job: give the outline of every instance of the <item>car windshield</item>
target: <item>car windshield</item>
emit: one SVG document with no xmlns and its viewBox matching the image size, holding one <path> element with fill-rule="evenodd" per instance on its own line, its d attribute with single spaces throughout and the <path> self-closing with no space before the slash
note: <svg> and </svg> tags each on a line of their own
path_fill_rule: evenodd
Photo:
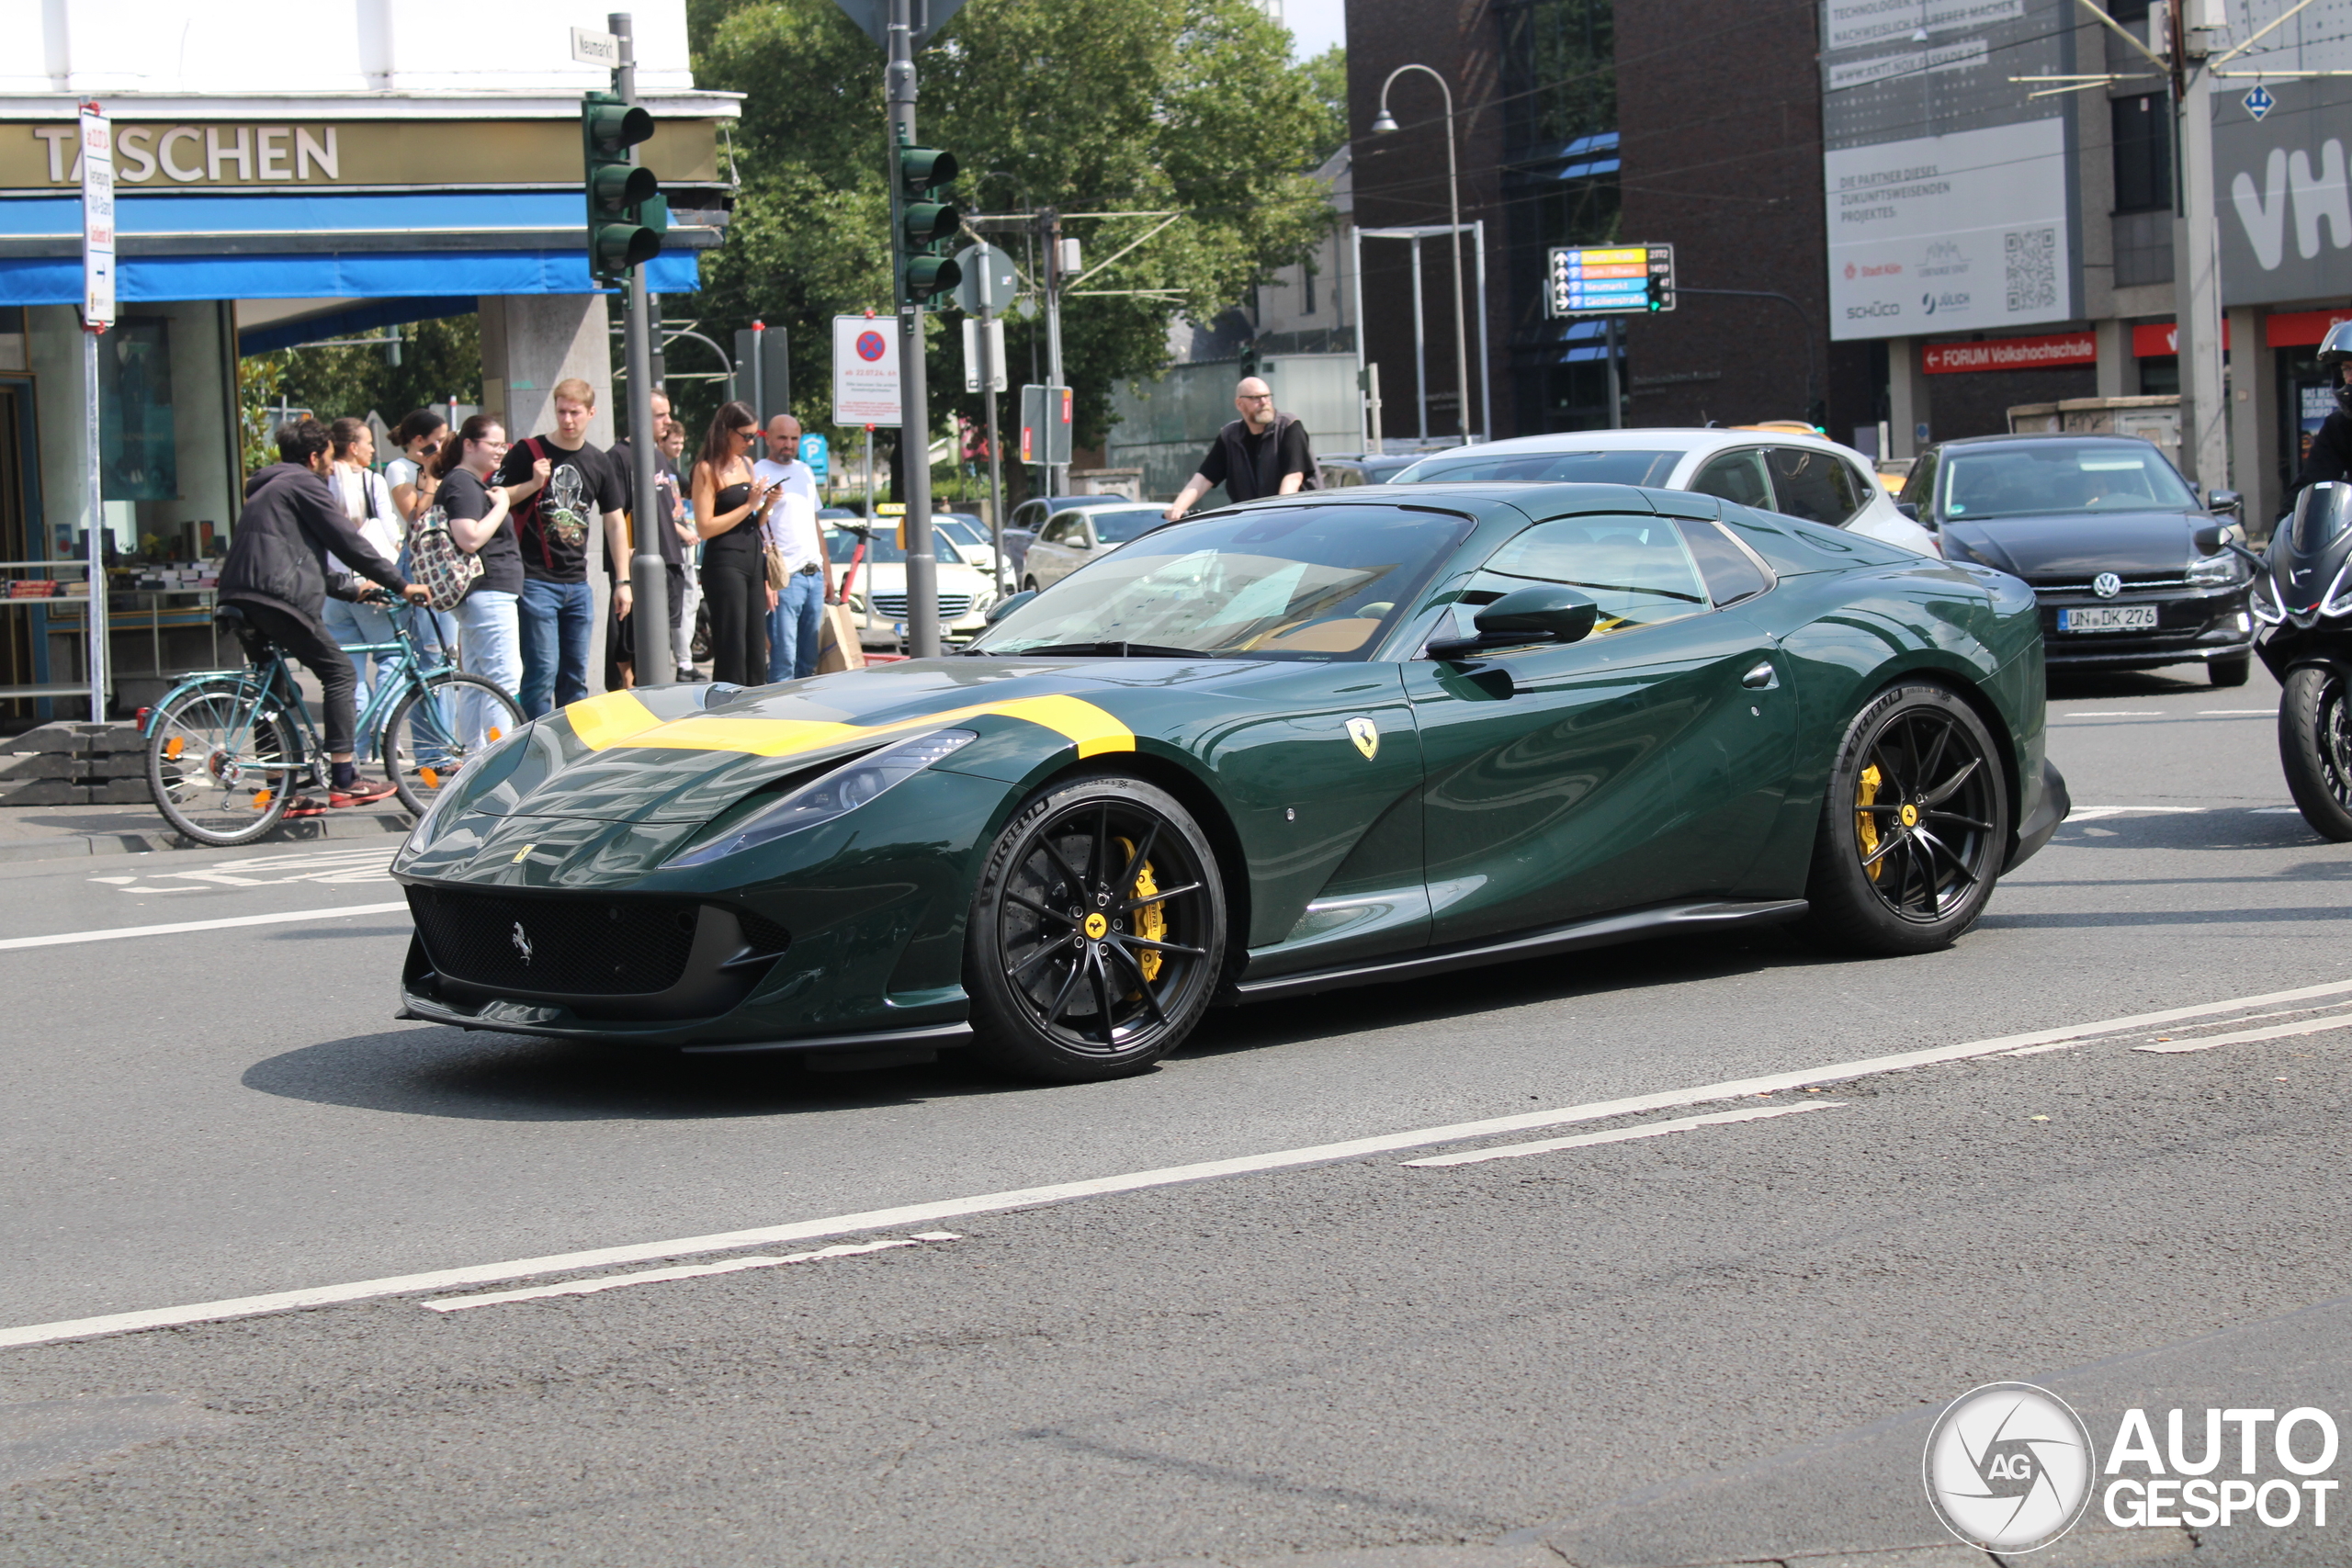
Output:
<svg viewBox="0 0 2352 1568">
<path fill-rule="evenodd" d="M 1943 456 L 1941 515 L 1956 519 L 1979 520 L 2079 512 L 2194 509 L 2198 502 L 2177 473 L 2155 449 L 2143 444 L 2119 442 L 2037 442 L 1989 446 L 1981 449 L 1946 448 Z"/>
<path fill-rule="evenodd" d="M 1164 521 L 1165 513 L 1159 508 L 1133 508 L 1129 509 L 1102 509 L 1088 513 L 1098 539 L 1106 544 L 1122 545 L 1131 542 Z"/>
<path fill-rule="evenodd" d="M 874 531 L 864 560 L 870 564 L 903 564 L 907 557 L 897 542 L 897 530 L 893 520 L 885 518 Z M 837 565 L 850 562 L 859 542 L 858 536 L 844 529 L 828 530 L 827 542 L 829 558 Z M 941 563 L 966 564 L 952 541 L 935 528 L 933 535 L 934 558 Z"/>
<path fill-rule="evenodd" d="M 1427 457 L 1384 482 L 1399 483 L 1511 480 L 1593 482 L 1663 486 L 1683 453 L 1677 451 L 1637 449 L 1594 449 L 1566 451 L 1482 451 L 1474 449 Z"/>
<path fill-rule="evenodd" d="M 1361 659 L 1366 656 L 1471 526 L 1469 519 L 1417 508 L 1318 504 L 1212 517 L 1160 528 L 1086 566 L 1012 611 L 975 642 L 973 650 L 1004 655 L 1047 648 L 1117 651 L 1121 644 L 1220 657 L 1278 660 Z"/>
</svg>

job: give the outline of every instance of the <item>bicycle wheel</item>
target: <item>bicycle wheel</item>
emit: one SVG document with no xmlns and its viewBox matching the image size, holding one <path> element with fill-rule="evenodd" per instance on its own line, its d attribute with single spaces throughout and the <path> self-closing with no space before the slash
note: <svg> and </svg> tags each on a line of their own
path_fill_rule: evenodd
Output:
<svg viewBox="0 0 2352 1568">
<path fill-rule="evenodd" d="M 447 785 L 471 759 L 526 722 L 518 702 L 491 681 L 475 675 L 438 671 L 419 679 L 392 712 L 379 742 L 388 775 L 403 807 L 420 816 L 438 790 Z"/>
<path fill-rule="evenodd" d="M 184 694 L 154 716 L 147 751 L 147 778 L 157 809 L 176 831 L 198 843 L 232 847 L 260 839 L 281 820 L 300 784 L 300 751 L 288 716 L 245 682 L 208 685 Z"/>
</svg>

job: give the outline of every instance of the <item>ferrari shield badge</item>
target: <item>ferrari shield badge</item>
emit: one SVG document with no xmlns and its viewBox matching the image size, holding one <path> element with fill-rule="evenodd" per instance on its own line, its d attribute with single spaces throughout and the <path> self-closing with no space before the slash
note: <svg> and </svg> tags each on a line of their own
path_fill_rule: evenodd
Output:
<svg viewBox="0 0 2352 1568">
<path fill-rule="evenodd" d="M 1356 747 L 1365 759 L 1370 760 L 1375 758 L 1379 744 L 1379 732 L 1374 720 L 1368 717 L 1359 716 L 1348 719 L 1346 728 Z"/>
</svg>

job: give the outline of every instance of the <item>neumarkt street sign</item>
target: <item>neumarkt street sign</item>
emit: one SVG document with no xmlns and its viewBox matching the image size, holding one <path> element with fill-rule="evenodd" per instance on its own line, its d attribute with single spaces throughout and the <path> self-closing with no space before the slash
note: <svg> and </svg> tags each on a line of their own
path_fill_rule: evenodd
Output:
<svg viewBox="0 0 2352 1568">
<path fill-rule="evenodd" d="M 913 18 L 912 49 L 922 49 L 961 6 L 965 0 L 910 0 L 910 14 Z M 887 51 L 890 0 L 835 0 L 842 8 L 876 44 Z"/>
<path fill-rule="evenodd" d="M 1586 247 L 1552 247 L 1547 254 L 1546 314 L 1552 318 L 1668 310 L 1675 309 L 1675 282 L 1672 245 L 1652 243 Z"/>
</svg>

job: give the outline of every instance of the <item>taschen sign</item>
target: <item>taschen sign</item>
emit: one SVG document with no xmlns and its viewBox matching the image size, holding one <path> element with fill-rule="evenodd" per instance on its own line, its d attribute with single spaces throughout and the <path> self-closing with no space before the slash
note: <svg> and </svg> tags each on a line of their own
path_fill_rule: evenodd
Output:
<svg viewBox="0 0 2352 1568">
<path fill-rule="evenodd" d="M 1984 341 L 1927 344 L 1922 349 L 1922 370 L 1928 374 L 2030 369 L 2097 364 L 2097 341 L 2094 333 L 2084 332 Z"/>
</svg>

